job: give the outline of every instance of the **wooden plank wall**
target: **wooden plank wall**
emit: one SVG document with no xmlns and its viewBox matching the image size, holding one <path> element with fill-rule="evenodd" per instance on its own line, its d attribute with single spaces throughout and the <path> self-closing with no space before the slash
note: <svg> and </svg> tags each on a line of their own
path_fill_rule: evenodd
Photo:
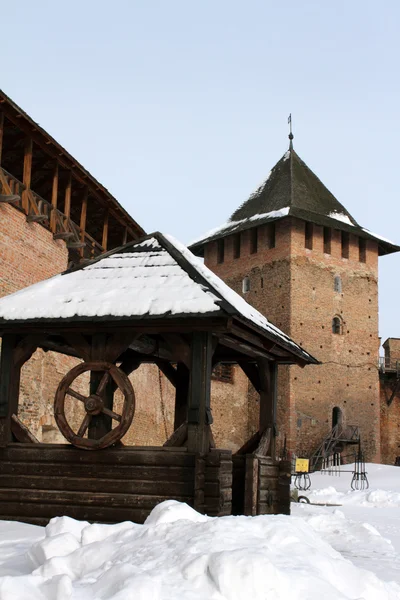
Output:
<svg viewBox="0 0 400 600">
<path fill-rule="evenodd" d="M 195 455 L 183 449 L 171 448 L 127 448 L 109 449 L 92 452 L 81 450 L 65 445 L 25 444 L 11 444 L 0 451 L 0 519 L 20 521 L 37 524 L 46 524 L 51 517 L 65 515 L 78 519 L 108 523 L 129 520 L 142 524 L 153 507 L 164 500 L 171 498 L 194 505 Z"/>
<path fill-rule="evenodd" d="M 210 516 L 224 516 L 232 514 L 232 452 L 228 450 L 212 449 L 205 457 L 204 490 L 204 513 Z"/>
<path fill-rule="evenodd" d="M 269 457 L 261 457 L 250 454 L 248 455 L 233 455 L 233 464 L 232 505 L 232 514 L 237 515 L 244 514 L 248 515 L 271 514 L 290 514 L 290 462 L 286 461 L 278 462 Z"/>
</svg>

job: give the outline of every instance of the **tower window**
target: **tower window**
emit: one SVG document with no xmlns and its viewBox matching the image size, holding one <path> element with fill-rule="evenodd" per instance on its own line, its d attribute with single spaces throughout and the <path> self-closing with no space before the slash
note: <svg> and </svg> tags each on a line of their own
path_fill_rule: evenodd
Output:
<svg viewBox="0 0 400 600">
<path fill-rule="evenodd" d="M 256 226 L 255 228 L 250 230 L 250 253 L 253 254 L 257 253 L 258 247 L 258 229 Z"/>
<path fill-rule="evenodd" d="M 341 252 L 342 258 L 349 258 L 349 233 L 342 231 L 341 234 Z"/>
<path fill-rule="evenodd" d="M 342 293 L 342 284 L 341 277 L 339 276 L 335 276 L 334 281 L 334 291 L 337 293 Z"/>
<path fill-rule="evenodd" d="M 310 251 L 313 247 L 313 224 L 311 223 L 306 222 L 305 225 L 305 248 L 310 249 Z"/>
<path fill-rule="evenodd" d="M 224 262 L 224 257 L 225 243 L 224 245 L 225 240 L 223 239 L 219 239 L 217 242 L 217 263 L 221 264 L 222 263 Z"/>
<path fill-rule="evenodd" d="M 365 263 L 366 261 L 366 240 L 363 238 L 359 238 L 359 262 Z"/>
<path fill-rule="evenodd" d="M 267 238 L 268 248 L 270 249 L 275 248 L 276 244 L 276 229 L 274 221 L 273 223 L 268 224 L 267 234 Z"/>
<path fill-rule="evenodd" d="M 250 291 L 251 284 L 250 283 L 250 278 L 247 276 L 243 278 L 242 283 L 242 293 L 246 293 Z"/>
<path fill-rule="evenodd" d="M 324 227 L 323 232 L 324 249 L 324 253 L 329 254 L 331 254 L 331 245 L 332 231 L 329 227 Z"/>
<path fill-rule="evenodd" d="M 336 316 L 332 319 L 332 333 L 335 334 L 339 334 L 339 336 L 342 332 L 342 323 L 340 317 Z"/>
<path fill-rule="evenodd" d="M 233 257 L 236 259 L 240 257 L 241 249 L 241 238 L 240 233 L 233 236 Z"/>
</svg>

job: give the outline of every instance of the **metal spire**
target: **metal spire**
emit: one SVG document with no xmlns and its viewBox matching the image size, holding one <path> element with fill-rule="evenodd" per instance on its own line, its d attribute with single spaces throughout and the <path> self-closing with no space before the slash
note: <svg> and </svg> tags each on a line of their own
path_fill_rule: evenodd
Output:
<svg viewBox="0 0 400 600">
<path fill-rule="evenodd" d="M 294 136 L 292 132 L 292 117 L 290 112 L 288 119 L 288 123 L 290 127 L 290 131 L 289 136 L 288 135 L 290 141 L 289 146 L 289 150 L 293 150 L 293 140 Z"/>
</svg>

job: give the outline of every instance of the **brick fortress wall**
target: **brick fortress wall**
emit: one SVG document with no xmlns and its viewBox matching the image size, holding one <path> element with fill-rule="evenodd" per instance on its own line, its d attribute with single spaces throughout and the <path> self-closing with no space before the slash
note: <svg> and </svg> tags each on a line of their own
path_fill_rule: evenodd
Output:
<svg viewBox="0 0 400 600">
<path fill-rule="evenodd" d="M 350 235 L 349 258 L 342 258 L 340 232 L 333 229 L 330 254 L 324 252 L 322 227 L 313 226 L 312 250 L 305 248 L 305 222 L 288 217 L 275 223 L 275 237 L 269 225 L 258 227 L 257 252 L 251 253 L 251 230 L 241 233 L 240 258 L 234 258 L 234 235 L 225 238 L 224 262 L 218 263 L 218 242 L 212 242 L 205 248 L 205 263 L 251 304 L 324 364 L 302 369 L 296 366 L 280 367 L 278 387 L 278 449 L 282 447 L 285 439 L 288 449 L 296 453 L 310 455 L 332 427 L 332 412 L 334 407 L 341 408 L 344 424 L 360 426 L 364 449 L 369 460 L 379 460 L 380 454 L 378 369 L 378 322 L 377 243 L 367 241 L 365 262 L 359 262 L 358 238 Z M 332 318 L 338 315 L 342 324 L 341 335 L 332 334 Z M 250 279 L 250 292 L 242 293 L 242 283 L 245 276 Z M 334 291 L 334 276 L 340 276 L 342 289 L 340 293 Z M 275 238 L 275 247 L 271 247 L 271 237 Z M 253 409 L 253 428 L 256 413 Z"/>
</svg>

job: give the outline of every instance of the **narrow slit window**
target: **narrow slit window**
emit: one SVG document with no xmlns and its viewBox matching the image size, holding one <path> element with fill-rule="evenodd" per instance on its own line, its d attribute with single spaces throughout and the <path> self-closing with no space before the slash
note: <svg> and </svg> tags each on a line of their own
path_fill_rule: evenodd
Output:
<svg viewBox="0 0 400 600">
<path fill-rule="evenodd" d="M 243 278 L 242 283 L 242 291 L 244 294 L 249 292 L 250 290 L 251 285 L 250 282 L 250 278 L 247 276 Z"/>
<path fill-rule="evenodd" d="M 359 238 L 359 262 L 365 263 L 366 261 L 366 240 L 363 238 Z"/>
<path fill-rule="evenodd" d="M 224 262 L 224 258 L 225 248 L 224 239 L 219 239 L 217 242 L 217 262 L 220 264 Z"/>
<path fill-rule="evenodd" d="M 342 281 L 340 276 L 335 276 L 334 281 L 334 291 L 337 293 L 342 293 Z"/>
<path fill-rule="evenodd" d="M 240 258 L 241 250 L 241 238 L 240 233 L 233 236 L 233 255 L 234 259 Z"/>
<path fill-rule="evenodd" d="M 253 254 L 257 253 L 258 249 L 258 229 L 256 226 L 255 228 L 250 230 L 250 253 Z"/>
<path fill-rule="evenodd" d="M 329 227 L 324 227 L 323 231 L 324 241 L 324 253 L 329 254 L 331 254 L 331 247 L 332 231 Z"/>
<path fill-rule="evenodd" d="M 340 317 L 337 316 L 332 319 L 332 333 L 335 334 L 339 334 L 339 336 L 342 332 L 342 325 Z"/>
<path fill-rule="evenodd" d="M 305 248 L 312 250 L 313 246 L 313 224 L 311 223 L 306 222 L 305 225 Z"/>
<path fill-rule="evenodd" d="M 349 258 L 349 233 L 342 231 L 341 234 L 341 252 L 342 258 Z"/>
<path fill-rule="evenodd" d="M 271 249 L 276 247 L 276 228 L 275 223 L 270 223 L 268 226 L 268 230 L 267 234 L 268 238 L 268 248 Z"/>
</svg>

